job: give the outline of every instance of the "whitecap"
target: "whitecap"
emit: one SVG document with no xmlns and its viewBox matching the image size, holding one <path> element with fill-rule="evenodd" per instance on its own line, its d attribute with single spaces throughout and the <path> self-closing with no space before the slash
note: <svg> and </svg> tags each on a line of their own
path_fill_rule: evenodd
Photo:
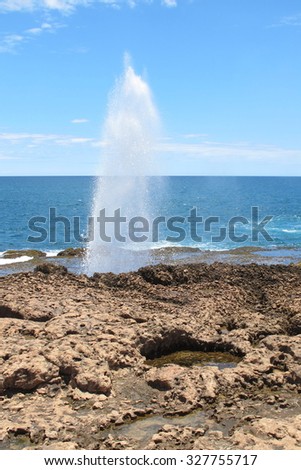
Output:
<svg viewBox="0 0 301 470">
<path fill-rule="evenodd" d="M 51 250 L 49 251 L 45 251 L 47 259 L 49 257 L 55 257 L 63 250 Z"/>
<path fill-rule="evenodd" d="M 22 257 L 10 258 L 0 258 L 0 265 L 7 265 L 17 263 L 21 263 L 29 261 L 33 259 L 33 257 L 25 256 L 20 256 Z"/>
</svg>

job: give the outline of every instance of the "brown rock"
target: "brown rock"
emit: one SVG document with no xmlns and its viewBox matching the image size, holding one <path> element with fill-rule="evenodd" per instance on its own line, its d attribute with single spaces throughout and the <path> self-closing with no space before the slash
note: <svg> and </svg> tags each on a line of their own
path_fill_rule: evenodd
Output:
<svg viewBox="0 0 301 470">
<path fill-rule="evenodd" d="M 298 316 L 301 310 L 301 270 L 292 266 L 238 266 L 222 264 L 196 264 L 188 265 L 147 267 L 136 273 L 120 274 L 99 274 L 90 278 L 71 274 L 57 266 L 48 265 L 34 273 L 22 273 L 0 278 L 0 447 L 14 449 L 27 447 L 42 448 L 69 446 L 80 449 L 122 448 L 185 449 L 301 448 L 299 430 L 301 375 L 301 337 L 298 332 Z M 186 366 L 172 363 L 160 368 L 151 367 L 145 360 L 184 350 L 208 352 L 230 352 L 238 357 L 230 367 L 206 366 L 202 363 Z"/>
<path fill-rule="evenodd" d="M 81 391 L 99 394 L 103 394 L 107 395 L 110 393 L 112 386 L 110 375 L 108 368 L 104 366 L 99 366 L 91 362 L 85 361 L 81 366 L 80 370 L 74 378 L 72 383 L 80 389 Z"/>
<path fill-rule="evenodd" d="M 161 368 L 154 368 L 147 372 L 145 377 L 148 384 L 153 387 L 163 391 L 172 389 L 176 382 L 185 371 L 185 368 L 175 365 L 166 366 Z"/>
<path fill-rule="evenodd" d="M 15 391 L 29 391 L 34 389 L 38 386 L 43 384 L 48 383 L 59 375 L 59 369 L 54 365 L 48 362 L 44 357 L 25 354 L 22 354 L 17 357 L 13 357 L 6 362 L 2 372 L 2 375 L 0 379 L 0 393 L 3 393 L 8 390 Z"/>
</svg>

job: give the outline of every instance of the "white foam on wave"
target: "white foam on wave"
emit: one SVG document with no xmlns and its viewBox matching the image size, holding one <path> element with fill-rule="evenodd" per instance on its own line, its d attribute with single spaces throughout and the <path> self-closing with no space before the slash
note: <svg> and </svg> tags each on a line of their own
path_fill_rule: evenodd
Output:
<svg viewBox="0 0 301 470">
<path fill-rule="evenodd" d="M 33 259 L 33 257 L 25 256 L 20 256 L 22 257 L 10 258 L 0 258 L 0 265 L 8 265 L 16 263 L 21 263 L 29 261 Z M 5 253 L 1 253 L 2 256 Z"/>
<path fill-rule="evenodd" d="M 209 243 L 196 243 L 183 245 L 175 242 L 169 242 L 165 240 L 163 240 L 156 242 L 148 242 L 127 244 L 127 245 L 121 247 L 121 249 L 133 251 L 138 251 L 149 250 L 153 251 L 163 249 L 168 249 L 170 248 L 182 250 L 185 249 L 188 251 L 191 249 L 198 249 L 201 251 L 215 251 L 219 252 L 231 250 L 231 247 L 221 247 L 216 244 L 208 242 Z"/>
<path fill-rule="evenodd" d="M 48 258 L 49 257 L 56 257 L 60 251 L 63 251 L 61 250 L 52 250 L 44 252 L 46 253 L 46 257 Z"/>
</svg>

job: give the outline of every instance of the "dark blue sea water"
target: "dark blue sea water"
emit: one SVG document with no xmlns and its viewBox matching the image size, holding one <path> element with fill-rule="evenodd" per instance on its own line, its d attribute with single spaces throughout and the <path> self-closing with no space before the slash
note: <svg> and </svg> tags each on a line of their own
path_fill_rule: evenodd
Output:
<svg viewBox="0 0 301 470">
<path fill-rule="evenodd" d="M 185 218 L 185 222 L 173 221 L 173 227 L 181 226 L 187 232 L 184 238 L 180 236 L 180 232 L 170 231 L 164 224 L 160 224 L 159 237 L 156 247 L 177 246 L 197 247 L 206 250 L 221 251 L 246 246 L 258 246 L 272 248 L 289 248 L 301 249 L 301 178 L 295 177 L 163 177 L 160 184 L 161 195 L 158 195 L 158 186 L 155 178 L 151 179 L 150 200 L 154 201 L 152 213 L 157 216 Z M 71 247 L 85 245 L 74 238 L 73 217 L 79 217 L 80 223 L 79 233 L 83 236 L 87 234 L 87 224 L 91 209 L 95 177 L 0 177 L 0 264 L 5 264 L 2 254 L 7 250 L 36 249 L 52 253 Z M 56 223 L 56 240 L 50 240 L 49 227 L 49 208 L 55 208 L 57 216 L 63 216 L 69 219 L 71 223 L 70 241 L 64 239 L 65 231 L 62 223 Z M 46 221 L 37 225 L 47 230 L 47 238 L 41 242 L 29 242 L 29 236 L 37 237 L 39 233 L 30 230 L 29 221 L 34 217 L 44 217 Z M 196 209 L 196 215 L 203 218 L 197 225 L 197 234 L 191 234 L 191 226 L 186 220 L 192 207 Z M 254 235 L 254 230 L 265 216 L 270 216 L 270 222 L 264 226 L 269 235 L 267 240 L 260 231 Z M 258 220 L 253 221 L 253 233 L 251 220 L 252 216 L 252 206 Z M 208 231 L 204 231 L 205 220 L 207 220 Z M 221 241 L 212 240 L 220 234 Z M 220 219 L 212 219 L 208 221 L 209 216 Z M 234 217 L 241 217 L 232 222 Z"/>
</svg>

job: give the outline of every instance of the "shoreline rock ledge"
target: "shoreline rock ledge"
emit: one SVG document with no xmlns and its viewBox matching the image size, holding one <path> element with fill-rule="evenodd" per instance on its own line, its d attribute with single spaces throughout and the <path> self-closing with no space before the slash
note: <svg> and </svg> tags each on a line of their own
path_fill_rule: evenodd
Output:
<svg viewBox="0 0 301 470">
<path fill-rule="evenodd" d="M 219 263 L 145 267 L 136 272 L 124 274 L 96 274 L 92 277 L 70 274 L 65 267 L 44 263 L 30 273 L 20 273 L 0 278 L 0 449 L 276 449 L 301 449 L 301 268 L 297 266 L 231 265 Z M 236 362 L 230 366 L 216 362 L 183 364 L 175 361 L 161 366 L 152 364 L 152 360 L 171 353 L 175 357 L 182 351 L 210 353 L 213 358 L 225 353 L 235 356 Z"/>
</svg>

